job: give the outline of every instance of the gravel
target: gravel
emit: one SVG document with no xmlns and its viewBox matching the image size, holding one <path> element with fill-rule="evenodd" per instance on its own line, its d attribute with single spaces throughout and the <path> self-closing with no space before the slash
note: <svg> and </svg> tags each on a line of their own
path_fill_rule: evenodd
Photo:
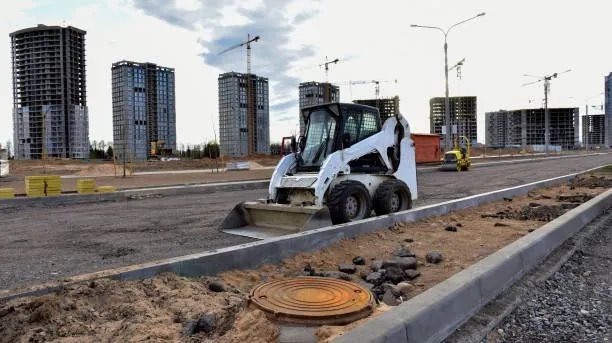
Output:
<svg viewBox="0 0 612 343">
<path fill-rule="evenodd" d="M 547 281 L 533 282 L 525 297 L 521 299 L 520 305 L 495 328 L 490 333 L 486 342 L 611 342 L 612 312 L 612 261 L 609 256 L 612 249 L 612 215 L 608 214 L 599 231 L 585 241 L 583 246 L 554 274 Z"/>
</svg>

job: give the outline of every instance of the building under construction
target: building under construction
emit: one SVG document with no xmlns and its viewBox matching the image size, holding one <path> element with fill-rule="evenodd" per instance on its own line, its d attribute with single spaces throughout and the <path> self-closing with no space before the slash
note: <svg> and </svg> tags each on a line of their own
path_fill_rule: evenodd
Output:
<svg viewBox="0 0 612 343">
<path fill-rule="evenodd" d="M 520 147 L 525 150 L 529 146 L 543 146 L 545 143 L 545 117 L 543 108 L 537 109 L 523 109 L 510 111 L 502 110 L 495 112 L 487 112 L 485 115 L 485 142 L 487 146 L 494 147 Z M 579 108 L 549 108 L 550 124 L 550 145 L 559 147 L 562 149 L 574 149 L 579 147 Z"/>
<path fill-rule="evenodd" d="M 605 124 L 606 119 L 604 114 L 600 114 L 598 115 L 586 115 L 582 116 L 582 137 L 583 145 L 589 147 L 604 146 L 605 142 Z"/>
<path fill-rule="evenodd" d="M 604 111 L 605 115 L 605 143 L 604 143 L 606 147 L 612 147 L 612 73 L 608 73 L 610 74 L 605 77 L 605 83 L 604 87 L 605 91 L 604 93 L 605 97 L 605 107 Z"/>
<path fill-rule="evenodd" d="M 129 161 L 144 160 L 151 157 L 161 155 L 161 150 L 166 154 L 172 154 L 176 149 L 175 69 L 160 66 L 153 63 L 142 63 L 127 61 L 121 61 L 112 64 L 113 135 L 115 156 L 119 161 L 125 159 Z"/>
<path fill-rule="evenodd" d="M 477 142 L 477 97 L 473 96 L 463 96 L 459 97 L 449 97 L 450 109 L 450 116 L 452 136 L 464 136 L 468 138 L 473 145 Z M 440 135 L 443 140 L 443 127 L 445 127 L 445 97 L 437 97 L 430 99 L 430 133 Z"/>
<path fill-rule="evenodd" d="M 399 113 L 399 95 L 391 98 L 373 99 L 354 100 L 353 102 L 359 104 L 366 105 L 378 108 L 380 113 L 381 121 L 382 124 L 390 117 L 394 116 Z"/>
<path fill-rule="evenodd" d="M 85 31 L 70 26 L 66 27 L 38 25 L 10 33 L 13 95 L 14 155 L 16 159 L 40 159 L 44 157 L 71 158 L 89 158 L 88 110 L 86 100 Z"/>
<path fill-rule="evenodd" d="M 299 106 L 300 110 L 299 117 L 299 129 L 300 135 L 303 135 L 305 130 L 305 124 L 301 114 L 301 109 L 305 107 L 332 102 L 339 102 L 340 98 L 340 90 L 338 86 L 330 83 L 323 83 L 312 81 L 308 82 L 300 83 L 299 88 Z"/>
<path fill-rule="evenodd" d="M 220 146 L 221 154 L 227 156 L 245 156 L 253 154 L 270 154 L 269 113 L 269 102 L 268 79 L 252 74 L 246 74 L 234 72 L 220 74 L 218 80 L 219 122 Z"/>
</svg>

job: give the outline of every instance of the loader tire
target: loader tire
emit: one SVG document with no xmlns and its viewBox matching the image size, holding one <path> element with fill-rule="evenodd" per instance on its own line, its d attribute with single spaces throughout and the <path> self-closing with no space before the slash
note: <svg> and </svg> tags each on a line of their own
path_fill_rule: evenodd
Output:
<svg viewBox="0 0 612 343">
<path fill-rule="evenodd" d="M 372 212 L 371 199 L 368 191 L 362 183 L 352 180 L 347 180 L 339 183 L 332 189 L 328 195 L 327 203 L 329 210 L 332 223 L 335 225 L 368 218 Z"/>
<path fill-rule="evenodd" d="M 374 199 L 374 209 L 377 215 L 383 215 L 406 210 L 412 208 L 412 200 L 410 191 L 407 185 L 403 181 L 396 179 L 391 179 L 383 182 L 376 191 Z"/>
</svg>

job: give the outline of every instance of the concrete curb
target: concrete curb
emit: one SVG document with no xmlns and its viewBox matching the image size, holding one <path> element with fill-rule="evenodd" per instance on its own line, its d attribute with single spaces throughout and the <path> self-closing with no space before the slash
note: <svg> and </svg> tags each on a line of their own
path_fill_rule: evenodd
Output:
<svg viewBox="0 0 612 343">
<path fill-rule="evenodd" d="M 567 181 L 579 174 L 591 171 L 599 167 L 580 172 L 519 186 L 458 199 L 384 216 L 371 218 L 361 221 L 307 231 L 295 234 L 189 255 L 131 266 L 80 275 L 66 279 L 62 282 L 52 282 L 25 288 L 0 291 L 0 301 L 18 297 L 41 295 L 55 291 L 66 285 L 84 281 L 107 277 L 115 279 L 140 279 L 149 278 L 164 272 L 173 272 L 181 276 L 194 277 L 212 275 L 229 270 L 256 268 L 265 264 L 273 264 L 299 253 L 314 251 L 324 248 L 339 240 L 353 237 L 365 233 L 369 233 L 381 228 L 390 226 L 397 222 L 411 222 L 465 208 L 524 194 L 535 188 L 557 184 Z"/>
<path fill-rule="evenodd" d="M 333 341 L 337 343 L 352 342 L 440 342 L 497 296 L 539 263 L 554 250 L 590 222 L 612 206 L 612 189 L 604 193 L 548 223 L 531 233 L 510 244 L 463 271 L 393 309 L 352 330 Z"/>
<path fill-rule="evenodd" d="M 129 200 L 134 197 L 144 197 L 158 195 L 165 196 L 169 196 L 193 194 L 206 194 L 218 192 L 224 192 L 251 189 L 264 189 L 268 188 L 269 180 L 250 180 L 246 181 L 215 183 L 161 187 L 130 189 L 111 193 L 81 194 L 69 194 L 58 196 L 5 199 L 0 200 L 0 210 L 6 209 L 17 208 L 25 206 L 31 207 L 38 206 L 42 207 L 51 206 L 105 202 Z"/>
</svg>

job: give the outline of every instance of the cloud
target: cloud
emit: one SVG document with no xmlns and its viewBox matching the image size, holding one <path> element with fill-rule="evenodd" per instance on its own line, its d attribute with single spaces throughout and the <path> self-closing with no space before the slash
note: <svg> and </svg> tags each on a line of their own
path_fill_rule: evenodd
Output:
<svg viewBox="0 0 612 343">
<path fill-rule="evenodd" d="M 297 0 L 262 0 L 260 6 L 246 8 L 241 1 L 207 0 L 200 0 L 201 7 L 197 10 L 188 10 L 178 7 L 174 1 L 156 0 L 134 0 L 134 6 L 149 15 L 174 25 L 195 31 L 198 26 L 211 34 L 197 41 L 205 49 L 201 56 L 206 64 L 216 67 L 224 72 L 229 71 L 246 72 L 246 48 L 233 49 L 219 56 L 218 53 L 231 46 L 246 40 L 248 34 L 262 37 L 259 41 L 251 44 L 252 73 L 269 78 L 274 102 L 271 106 L 273 112 L 286 110 L 293 106 L 297 106 L 297 91 L 299 80 L 289 74 L 293 64 L 302 59 L 314 56 L 315 52 L 312 46 L 291 47 L 291 38 L 295 30 L 294 26 L 315 16 L 319 12 L 310 8 L 302 11 L 290 17 L 287 13 L 289 5 Z M 222 11 L 229 8 L 246 20 L 239 24 L 222 25 L 223 16 Z"/>
</svg>

